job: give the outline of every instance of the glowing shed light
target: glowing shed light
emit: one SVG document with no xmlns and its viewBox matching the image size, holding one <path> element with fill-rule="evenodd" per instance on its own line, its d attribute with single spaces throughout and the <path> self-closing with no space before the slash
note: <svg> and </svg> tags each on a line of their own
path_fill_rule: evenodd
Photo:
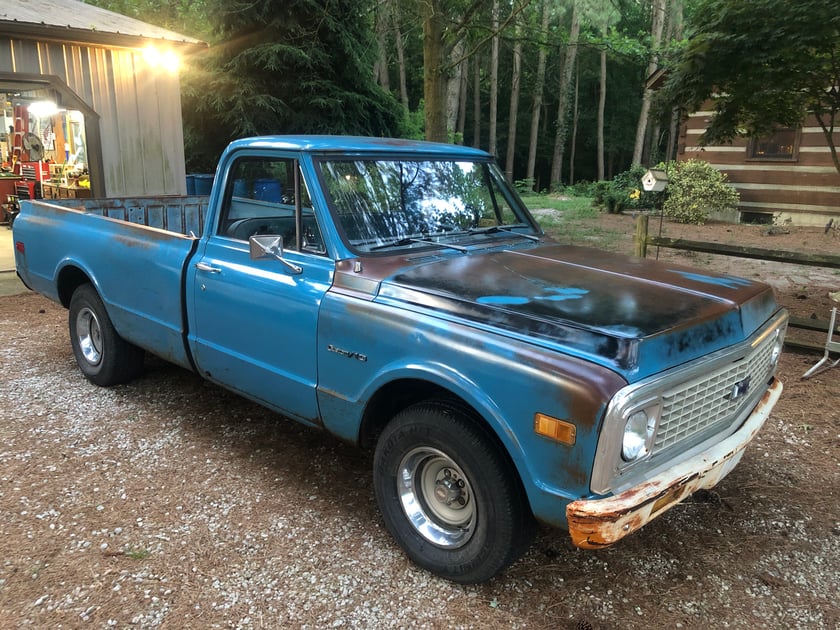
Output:
<svg viewBox="0 0 840 630">
<path fill-rule="evenodd" d="M 143 55 L 146 61 L 152 68 L 159 69 L 163 69 L 173 74 L 179 71 L 180 65 L 180 59 L 176 52 L 170 49 L 162 51 L 150 44 L 143 49 Z"/>
<path fill-rule="evenodd" d="M 46 100 L 42 101 L 36 101 L 29 104 L 27 108 L 30 114 L 38 118 L 44 118 L 53 116 L 60 111 L 55 102 Z"/>
</svg>

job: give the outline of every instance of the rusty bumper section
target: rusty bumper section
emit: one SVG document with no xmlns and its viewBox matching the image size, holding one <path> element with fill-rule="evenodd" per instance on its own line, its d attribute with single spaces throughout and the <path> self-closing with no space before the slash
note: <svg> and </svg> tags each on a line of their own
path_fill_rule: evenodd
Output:
<svg viewBox="0 0 840 630">
<path fill-rule="evenodd" d="M 591 500 L 583 499 L 575 501 L 567 506 L 567 519 L 573 543 L 579 547 L 593 549 L 608 546 L 640 528 L 698 490 L 713 487 L 737 465 L 747 446 L 763 425 L 782 392 L 782 383 L 775 378 L 770 387 L 740 429 L 728 438 L 706 451 L 675 465 L 644 483 L 611 497 Z"/>
</svg>

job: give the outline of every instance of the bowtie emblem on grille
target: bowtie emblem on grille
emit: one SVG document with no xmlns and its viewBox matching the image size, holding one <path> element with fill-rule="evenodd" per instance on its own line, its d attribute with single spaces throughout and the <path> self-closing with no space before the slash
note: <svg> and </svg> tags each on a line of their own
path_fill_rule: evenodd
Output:
<svg viewBox="0 0 840 630">
<path fill-rule="evenodd" d="M 730 391 L 725 397 L 727 399 L 733 401 L 744 396 L 749 392 L 751 377 L 748 377 L 735 383 L 732 387 Z"/>
</svg>

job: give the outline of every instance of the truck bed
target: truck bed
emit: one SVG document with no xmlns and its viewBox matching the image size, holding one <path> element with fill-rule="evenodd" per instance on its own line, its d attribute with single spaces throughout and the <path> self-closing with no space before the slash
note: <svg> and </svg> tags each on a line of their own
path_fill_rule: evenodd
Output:
<svg viewBox="0 0 840 630">
<path fill-rule="evenodd" d="M 187 264 L 202 233 L 208 198 L 192 196 L 103 199 L 32 200 L 22 201 L 21 213 L 15 223 L 15 241 L 22 243 L 23 252 L 17 247 L 16 262 L 21 279 L 28 287 L 67 306 L 73 290 L 82 282 L 92 282 L 107 307 L 115 329 L 125 339 L 178 365 L 191 367 L 185 347 L 184 275 Z M 54 242 L 62 242 L 62 247 L 56 248 Z"/>
<path fill-rule="evenodd" d="M 156 228 L 189 236 L 201 237 L 203 232 L 208 201 L 209 197 L 203 196 L 167 197 L 145 197 L 98 199 L 75 199 L 49 200 L 49 204 L 132 223 Z"/>
</svg>

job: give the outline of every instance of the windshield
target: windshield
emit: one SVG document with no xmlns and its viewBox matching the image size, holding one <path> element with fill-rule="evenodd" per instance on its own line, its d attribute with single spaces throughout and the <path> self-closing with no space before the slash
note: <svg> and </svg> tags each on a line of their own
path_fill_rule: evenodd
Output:
<svg viewBox="0 0 840 630">
<path fill-rule="evenodd" d="M 384 250 L 390 253 L 397 249 L 436 245 L 458 248 L 454 241 L 474 239 L 489 233 L 517 231 L 531 235 L 535 234 L 533 223 L 494 165 L 484 162 L 433 160 L 406 160 L 359 159 L 355 160 L 325 160 L 319 164 L 326 191 L 346 239 L 354 249 L 365 252 Z"/>
</svg>

